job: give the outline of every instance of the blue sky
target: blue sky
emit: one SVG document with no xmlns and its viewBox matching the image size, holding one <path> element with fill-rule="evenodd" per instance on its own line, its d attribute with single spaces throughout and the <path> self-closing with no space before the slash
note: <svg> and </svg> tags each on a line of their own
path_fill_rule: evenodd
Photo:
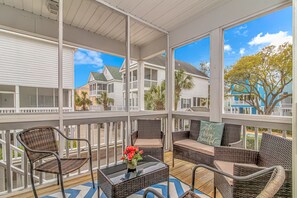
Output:
<svg viewBox="0 0 297 198">
<path fill-rule="evenodd" d="M 267 45 L 278 45 L 284 42 L 292 42 L 292 7 L 286 8 L 258 18 L 242 24 L 233 27 L 224 31 L 224 62 L 225 66 L 232 66 L 242 56 L 254 54 Z M 104 65 L 107 65 L 120 67 L 125 59 L 123 58 L 110 55 L 104 53 L 91 51 L 83 49 L 78 49 L 75 54 L 74 60 L 75 68 L 75 87 L 81 86 L 87 83 L 88 77 L 90 72 L 98 72 L 102 71 Z M 210 38 L 209 36 L 181 47 L 175 50 L 175 58 L 182 61 L 187 62 L 199 68 L 199 62 L 210 62 Z"/>
</svg>

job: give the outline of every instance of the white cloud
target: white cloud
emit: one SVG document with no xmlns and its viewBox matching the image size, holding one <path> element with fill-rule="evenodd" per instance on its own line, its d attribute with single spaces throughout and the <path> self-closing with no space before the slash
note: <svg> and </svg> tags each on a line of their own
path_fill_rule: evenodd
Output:
<svg viewBox="0 0 297 198">
<path fill-rule="evenodd" d="M 228 52 L 229 52 L 233 49 L 232 48 L 229 44 L 225 45 L 224 46 L 224 50 Z"/>
<path fill-rule="evenodd" d="M 248 36 L 248 34 L 247 25 L 241 25 L 243 26 L 239 26 L 239 27 L 235 29 L 235 34 L 239 35 L 240 36 L 246 36 L 244 37 Z"/>
<path fill-rule="evenodd" d="M 101 59 L 101 54 L 102 53 L 93 51 L 82 49 L 78 49 L 74 55 L 74 62 L 75 64 L 86 65 L 91 65 L 96 68 L 102 68 L 104 65 L 102 57 Z"/>
<path fill-rule="evenodd" d="M 261 32 L 248 43 L 250 46 L 261 45 L 265 44 L 266 45 L 271 45 L 278 46 L 286 42 L 292 43 L 292 36 L 287 34 L 289 33 L 287 32 L 280 31 L 280 32 L 273 34 L 266 33 L 264 36 L 262 32 Z"/>
<path fill-rule="evenodd" d="M 240 51 L 239 52 L 242 57 L 245 53 L 245 48 L 240 48 Z"/>
</svg>

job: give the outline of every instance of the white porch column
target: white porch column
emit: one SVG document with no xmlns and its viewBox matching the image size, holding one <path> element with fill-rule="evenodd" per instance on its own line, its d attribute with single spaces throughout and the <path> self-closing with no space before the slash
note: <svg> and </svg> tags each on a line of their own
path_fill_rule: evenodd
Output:
<svg viewBox="0 0 297 198">
<path fill-rule="evenodd" d="M 222 120 L 223 104 L 224 100 L 223 91 L 223 57 L 223 38 L 222 29 L 219 28 L 214 30 L 210 33 L 210 50 L 211 48 L 210 55 L 210 121 L 221 122 Z"/>
<path fill-rule="evenodd" d="M 140 108 L 137 108 L 141 111 L 145 110 L 144 99 L 144 61 L 139 61 L 138 64 L 138 71 L 137 75 L 139 76 L 137 76 L 138 82 L 138 107 Z"/>
<path fill-rule="evenodd" d="M 293 176 L 293 187 L 292 185 L 293 192 L 293 196 L 291 197 L 297 197 L 297 114 L 296 110 L 297 106 L 297 92 L 296 94 L 297 88 L 297 49 L 297 2 L 293 0 L 293 91 L 292 112 L 293 114 L 292 125 L 293 146 L 292 150 L 293 160 L 292 164 L 293 170 L 292 178 Z"/>
<path fill-rule="evenodd" d="M 63 2 L 65 1 L 59 1 L 59 17 L 59 25 L 58 48 L 58 76 L 59 104 L 59 129 L 64 133 L 63 114 Z M 65 140 L 64 138 L 60 138 L 60 146 L 59 153 L 61 157 L 63 156 L 65 145 Z"/>
<path fill-rule="evenodd" d="M 19 85 L 16 85 L 15 88 L 15 105 L 16 113 L 19 113 L 20 111 L 20 96 L 19 89 Z"/>
<path fill-rule="evenodd" d="M 130 48 L 130 16 L 127 16 L 126 19 L 126 61 L 125 59 L 126 65 L 126 102 L 125 107 L 126 105 L 126 110 L 128 113 L 127 130 L 127 134 L 126 139 L 127 145 L 129 145 L 131 144 L 130 140 L 131 128 L 130 109 L 130 105 L 129 101 L 130 97 L 130 81 L 129 83 L 130 75 L 130 57 L 131 53 Z"/>
<path fill-rule="evenodd" d="M 174 107 L 174 97 L 175 81 L 174 74 L 175 76 L 174 70 L 175 72 L 175 68 L 174 49 L 169 47 L 169 36 L 167 33 L 167 37 L 166 62 L 166 66 L 167 64 L 166 70 L 166 74 L 165 78 L 166 84 L 166 100 L 167 104 L 166 109 L 168 113 L 167 129 L 168 131 L 168 149 L 171 150 L 172 150 L 172 133 L 174 129 L 174 120 L 172 114 Z"/>
<path fill-rule="evenodd" d="M 71 98 L 70 97 L 71 103 L 71 111 L 74 111 L 74 106 L 75 106 L 74 102 L 75 104 L 74 99 L 75 89 L 71 89 L 73 90 L 70 90 Z"/>
</svg>

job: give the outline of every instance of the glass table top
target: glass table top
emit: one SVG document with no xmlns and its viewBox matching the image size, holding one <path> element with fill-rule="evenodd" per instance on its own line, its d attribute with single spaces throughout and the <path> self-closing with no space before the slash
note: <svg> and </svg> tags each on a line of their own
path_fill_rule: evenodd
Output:
<svg viewBox="0 0 297 198">
<path fill-rule="evenodd" d="M 139 161 L 135 172 L 132 172 L 128 173 L 127 170 L 127 165 L 126 163 L 122 163 L 112 166 L 107 167 L 99 170 L 114 184 L 118 184 L 127 180 L 144 175 L 158 170 L 164 168 L 168 167 L 167 165 L 160 161 L 156 159 L 149 156 L 145 156 L 144 155 L 143 160 Z"/>
</svg>

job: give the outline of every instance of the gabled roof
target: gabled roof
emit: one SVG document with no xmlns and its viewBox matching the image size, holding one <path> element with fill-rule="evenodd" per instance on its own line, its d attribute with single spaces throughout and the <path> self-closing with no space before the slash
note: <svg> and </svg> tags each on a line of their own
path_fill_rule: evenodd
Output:
<svg viewBox="0 0 297 198">
<path fill-rule="evenodd" d="M 120 73 L 120 69 L 119 67 L 111 66 L 105 66 L 109 71 L 112 76 L 115 80 L 122 80 L 122 74 Z"/>
<path fill-rule="evenodd" d="M 107 81 L 107 80 L 104 75 L 103 73 L 93 72 L 90 73 L 93 75 L 93 76 L 95 80 L 100 81 Z"/>
<path fill-rule="evenodd" d="M 207 77 L 208 79 L 208 76 L 204 73 L 199 70 L 192 65 L 188 63 L 177 60 L 175 60 L 175 69 L 177 70 L 182 69 L 188 73 L 197 75 L 203 77 Z M 145 62 L 161 66 L 165 66 L 165 64 L 166 60 L 164 56 L 160 55 L 158 56 L 156 56 L 147 60 L 145 60 Z"/>
</svg>

